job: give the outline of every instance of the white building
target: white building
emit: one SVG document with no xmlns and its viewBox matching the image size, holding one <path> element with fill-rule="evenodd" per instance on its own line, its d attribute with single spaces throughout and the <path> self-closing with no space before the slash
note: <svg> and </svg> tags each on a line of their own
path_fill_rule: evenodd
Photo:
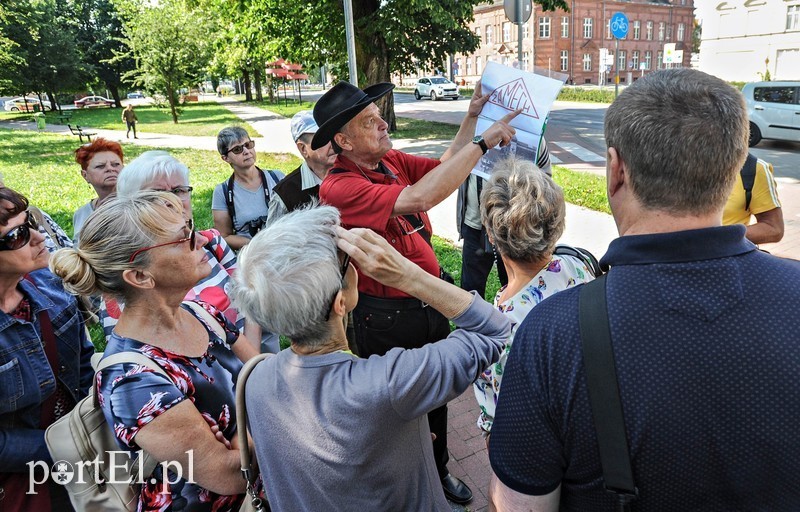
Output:
<svg viewBox="0 0 800 512">
<path fill-rule="evenodd" d="M 768 69 L 772 80 L 800 80 L 800 0 L 704 0 L 696 2 L 696 16 L 702 20 L 702 40 L 700 48 L 700 70 L 729 81 L 760 81 Z"/>
</svg>

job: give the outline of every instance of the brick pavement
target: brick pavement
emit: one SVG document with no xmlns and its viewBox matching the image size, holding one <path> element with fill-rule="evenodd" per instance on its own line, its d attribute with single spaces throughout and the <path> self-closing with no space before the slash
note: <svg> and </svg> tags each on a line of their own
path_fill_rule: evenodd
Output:
<svg viewBox="0 0 800 512">
<path fill-rule="evenodd" d="M 462 395 L 449 403 L 448 410 L 448 446 L 450 454 L 450 461 L 448 465 L 451 474 L 465 481 L 473 491 L 473 500 L 465 509 L 474 512 L 483 512 L 488 510 L 488 487 L 490 472 L 488 454 L 484 440 L 476 424 L 479 411 L 471 385 Z M 455 506 L 453 510 L 464 510 Z"/>
</svg>

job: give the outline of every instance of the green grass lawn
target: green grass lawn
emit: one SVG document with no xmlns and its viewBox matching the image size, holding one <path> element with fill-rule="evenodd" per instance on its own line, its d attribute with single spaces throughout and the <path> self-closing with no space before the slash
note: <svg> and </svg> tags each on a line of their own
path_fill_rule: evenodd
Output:
<svg viewBox="0 0 800 512">
<path fill-rule="evenodd" d="M 302 110 L 313 110 L 315 102 L 305 101 L 298 101 L 289 96 L 285 101 L 281 93 L 275 96 L 276 102 L 271 102 L 267 99 L 260 101 L 245 102 L 245 95 L 232 95 L 231 98 L 235 99 L 247 105 L 262 108 L 287 118 L 290 118 L 298 112 Z M 264 98 L 268 98 L 265 93 Z"/>
<path fill-rule="evenodd" d="M 566 202 L 585 207 L 589 209 L 610 214 L 611 213 L 606 194 L 606 181 L 605 177 L 583 172 L 571 170 L 561 166 L 553 166 L 553 180 L 562 187 Z"/>
<path fill-rule="evenodd" d="M 75 138 L 54 134 L 0 129 L 0 171 L 4 176 L 6 185 L 25 195 L 34 205 L 49 213 L 68 234 L 72 235 L 72 216 L 75 210 L 95 196 L 94 191 L 81 177 L 79 167 L 74 160 L 74 150 L 79 146 Z M 211 227 L 213 223 L 210 208 L 213 189 L 216 185 L 229 177 L 231 172 L 229 165 L 223 162 L 217 152 L 192 149 L 169 149 L 170 153 L 188 166 L 191 172 L 190 180 L 194 190 L 192 202 L 196 224 L 201 228 Z M 258 163 L 260 167 L 278 169 L 287 172 L 297 167 L 301 161 L 294 155 L 259 153 Z M 130 161 L 143 152 L 155 148 L 123 144 L 126 161 Z"/>
<path fill-rule="evenodd" d="M 153 106 L 136 106 L 135 111 L 139 120 L 137 124 L 137 131 L 145 133 L 156 133 L 191 136 L 216 136 L 219 131 L 226 126 L 234 124 L 241 125 L 256 137 L 258 135 L 254 128 L 240 119 L 224 107 L 215 102 L 202 102 L 200 103 L 187 103 L 182 108 L 178 124 L 173 123 L 169 109 L 163 109 Z M 122 108 L 104 108 L 80 109 L 72 110 L 73 115 L 70 123 L 89 128 L 103 129 L 126 130 L 126 125 L 121 119 Z M 47 121 L 50 125 L 59 123 L 56 112 L 47 112 Z"/>
<path fill-rule="evenodd" d="M 458 125 L 400 117 L 396 117 L 397 130 L 391 133 L 392 138 L 399 139 L 436 140 L 440 139 L 450 140 L 454 139 L 459 127 Z"/>
</svg>

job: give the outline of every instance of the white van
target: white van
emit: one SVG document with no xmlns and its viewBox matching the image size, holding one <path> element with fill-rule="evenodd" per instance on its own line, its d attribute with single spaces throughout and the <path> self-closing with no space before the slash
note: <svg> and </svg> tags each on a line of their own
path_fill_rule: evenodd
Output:
<svg viewBox="0 0 800 512">
<path fill-rule="evenodd" d="M 800 82 L 759 82 L 745 84 L 742 90 L 746 100 L 750 122 L 750 133 L 749 146 L 757 145 L 762 139 L 773 139 L 791 141 L 800 141 Z"/>
</svg>

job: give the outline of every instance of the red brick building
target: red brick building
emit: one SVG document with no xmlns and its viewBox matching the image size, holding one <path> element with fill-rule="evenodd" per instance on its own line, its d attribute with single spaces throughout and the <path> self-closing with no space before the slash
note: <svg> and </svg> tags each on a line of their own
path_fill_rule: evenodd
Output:
<svg viewBox="0 0 800 512">
<path fill-rule="evenodd" d="M 620 83 L 627 83 L 650 71 L 667 67 L 688 66 L 690 61 L 694 11 L 693 0 L 567 0 L 571 12 L 560 11 L 545 12 L 537 4 L 530 19 L 524 24 L 522 46 L 523 52 L 522 67 L 530 71 L 534 66 L 567 74 L 574 84 L 598 84 L 602 78 L 603 83 L 612 83 L 617 66 L 603 66 L 600 61 L 601 49 L 607 49 L 613 58 L 616 45 L 609 26 L 612 15 L 617 12 L 625 13 L 629 21 L 628 36 L 619 42 L 619 57 L 614 61 L 620 65 Z M 475 19 L 469 26 L 481 39 L 481 46 L 471 55 L 456 54 L 453 60 L 453 69 L 456 81 L 472 84 L 479 78 L 487 62 L 493 61 L 512 66 L 518 57 L 518 27 L 506 18 L 502 0 L 498 0 L 489 5 L 480 5 L 475 8 Z M 683 50 L 682 63 L 664 64 L 664 44 L 675 43 L 675 50 Z"/>
</svg>

